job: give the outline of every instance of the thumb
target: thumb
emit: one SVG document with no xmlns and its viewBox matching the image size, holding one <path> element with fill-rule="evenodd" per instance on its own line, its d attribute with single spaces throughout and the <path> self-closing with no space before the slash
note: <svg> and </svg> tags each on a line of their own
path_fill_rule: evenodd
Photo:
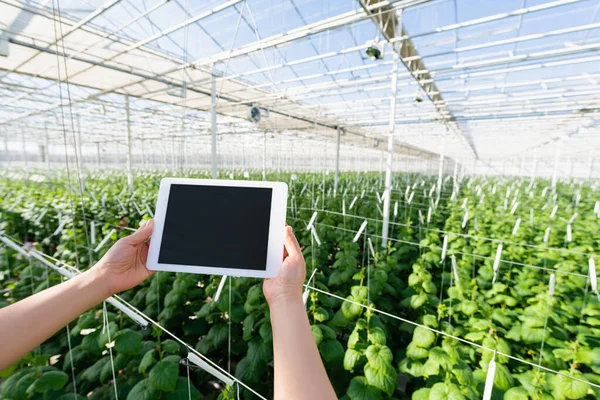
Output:
<svg viewBox="0 0 600 400">
<path fill-rule="evenodd" d="M 151 220 L 145 221 L 136 232 L 125 238 L 124 237 L 124 241 L 129 244 L 139 244 L 146 240 L 147 238 L 151 236 L 153 230 L 154 222 L 151 218 Z"/>
</svg>

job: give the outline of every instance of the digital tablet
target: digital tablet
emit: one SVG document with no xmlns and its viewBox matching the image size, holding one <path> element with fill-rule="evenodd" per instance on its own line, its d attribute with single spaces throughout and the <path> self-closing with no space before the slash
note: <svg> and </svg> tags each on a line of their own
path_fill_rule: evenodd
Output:
<svg viewBox="0 0 600 400">
<path fill-rule="evenodd" d="M 280 182 L 270 182 L 166 178 L 161 181 L 155 215 L 155 223 L 148 254 L 147 268 L 153 270 L 266 278 L 277 276 L 283 259 L 283 240 L 285 224 L 287 199 L 287 184 Z"/>
</svg>

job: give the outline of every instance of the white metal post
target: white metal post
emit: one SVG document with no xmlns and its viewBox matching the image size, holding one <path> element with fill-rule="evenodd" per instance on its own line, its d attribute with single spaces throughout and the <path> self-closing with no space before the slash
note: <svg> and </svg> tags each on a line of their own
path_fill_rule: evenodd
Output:
<svg viewBox="0 0 600 400">
<path fill-rule="evenodd" d="M 438 204 L 441 196 L 442 182 L 443 178 L 444 160 L 446 134 L 444 134 L 442 138 L 442 150 L 440 153 L 440 159 L 438 172 L 437 187 L 436 204 Z"/>
<path fill-rule="evenodd" d="M 340 151 L 341 137 L 342 128 L 338 126 L 337 129 L 336 155 L 335 171 L 334 184 L 334 197 L 335 195 L 336 197 L 338 188 L 339 180 L 340 155 Z"/>
<path fill-rule="evenodd" d="M 49 138 L 48 131 L 47 120 L 44 123 L 44 137 L 45 145 L 44 158 L 46 170 L 47 177 L 49 178 L 51 177 L 50 160 Z"/>
<path fill-rule="evenodd" d="M 265 130 L 264 134 L 263 143 L 262 165 L 262 173 L 263 181 L 266 181 L 267 158 L 267 133 Z"/>
<path fill-rule="evenodd" d="M 98 141 L 96 144 L 97 168 L 100 170 L 102 166 L 101 155 L 100 143 Z"/>
<path fill-rule="evenodd" d="M 81 126 L 79 114 L 77 114 L 76 123 L 77 121 L 75 140 L 75 146 L 77 167 L 79 178 L 80 189 L 82 193 L 85 189 L 85 185 L 83 173 L 82 145 L 81 136 Z"/>
<path fill-rule="evenodd" d="M 217 131 L 217 116 L 216 112 L 217 108 L 216 87 L 216 80 L 215 69 L 213 65 L 213 69 L 211 79 L 211 128 L 211 136 L 212 140 L 211 144 L 212 164 L 212 178 L 217 180 L 217 141 L 216 137 Z"/>
<path fill-rule="evenodd" d="M 134 182 L 132 164 L 132 144 L 131 131 L 130 110 L 130 106 L 129 95 L 125 96 L 126 113 L 126 117 L 127 149 L 127 171 L 128 185 L 130 193 L 133 194 L 134 192 Z"/>
<path fill-rule="evenodd" d="M 27 157 L 26 140 L 25 136 L 25 132 L 23 130 L 22 137 L 22 145 L 23 155 L 24 165 L 26 177 L 29 177 L 29 167 Z"/>
<path fill-rule="evenodd" d="M 556 142 L 555 157 L 553 169 L 552 180 L 552 187 L 553 193 L 555 192 L 556 188 L 557 181 L 558 165 L 560 157 L 561 141 L 562 140 L 557 140 Z"/>
<path fill-rule="evenodd" d="M 589 167 L 588 174 L 587 178 L 588 180 L 592 178 L 593 172 L 594 161 L 593 152 L 590 152 L 589 161 Z"/>
<path fill-rule="evenodd" d="M 399 43 L 394 43 L 393 63 L 391 77 L 391 86 L 389 99 L 390 101 L 390 109 L 387 151 L 388 149 L 386 168 L 384 202 L 382 232 L 382 247 L 387 248 L 389 228 L 389 220 L 392 184 L 392 161 L 394 146 L 395 117 L 396 115 L 396 102 L 399 60 L 400 47 Z"/>
</svg>

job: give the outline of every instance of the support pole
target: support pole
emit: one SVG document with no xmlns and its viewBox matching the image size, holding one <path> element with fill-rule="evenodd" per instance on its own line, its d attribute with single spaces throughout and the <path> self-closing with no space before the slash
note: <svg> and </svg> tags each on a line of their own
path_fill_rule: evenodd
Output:
<svg viewBox="0 0 600 400">
<path fill-rule="evenodd" d="M 589 160 L 588 164 L 589 166 L 587 179 L 589 180 L 592 178 L 593 172 L 594 161 L 593 152 L 590 152 Z"/>
<path fill-rule="evenodd" d="M 131 129 L 130 110 L 130 106 L 129 95 L 125 96 L 126 113 L 126 117 L 127 149 L 127 176 L 129 191 L 132 195 L 134 192 L 134 182 L 132 164 L 132 146 Z"/>
<path fill-rule="evenodd" d="M 85 191 L 85 185 L 83 173 L 83 166 L 82 149 L 81 130 L 81 126 L 79 114 L 77 114 L 76 122 L 77 122 L 75 138 L 75 146 L 76 156 L 77 170 L 78 172 L 80 189 L 82 193 Z"/>
<path fill-rule="evenodd" d="M 395 125 L 398 70 L 400 49 L 400 45 L 397 43 L 394 44 L 393 63 L 391 77 L 391 87 L 389 99 L 390 101 L 390 109 L 387 150 L 388 150 L 386 166 L 384 204 L 382 230 L 382 240 L 381 244 L 383 248 L 387 248 L 389 228 L 389 220 L 392 185 L 392 159 L 394 147 L 394 137 Z"/>
<path fill-rule="evenodd" d="M 264 134 L 263 143 L 262 165 L 262 173 L 263 181 L 266 181 L 267 158 L 267 133 L 265 130 Z"/>
<path fill-rule="evenodd" d="M 98 142 L 97 141 L 96 146 L 97 168 L 100 170 L 102 166 L 101 155 L 100 143 Z"/>
<path fill-rule="evenodd" d="M 444 134 L 442 138 L 442 150 L 440 153 L 440 159 L 438 173 L 437 185 L 436 204 L 436 206 L 439 202 L 441 195 L 443 177 L 444 165 L 444 159 L 445 147 L 446 135 Z"/>
<path fill-rule="evenodd" d="M 337 129 L 336 155 L 335 171 L 334 186 L 334 196 L 338 195 L 337 194 L 339 182 L 339 177 L 340 155 L 340 149 L 342 128 L 338 126 Z"/>
<path fill-rule="evenodd" d="M 46 170 L 47 177 L 49 178 L 51 177 L 50 160 L 49 138 L 48 130 L 47 121 L 45 121 L 44 124 L 44 139 L 45 143 L 44 148 L 44 159 Z"/>
<path fill-rule="evenodd" d="M 22 137 L 22 146 L 23 154 L 24 166 L 26 177 L 29 177 L 29 167 L 27 157 L 26 140 L 25 136 L 25 132 L 23 130 Z"/>
<path fill-rule="evenodd" d="M 217 180 L 217 141 L 216 137 L 217 131 L 217 116 L 216 111 L 217 107 L 216 88 L 216 81 L 215 68 L 213 64 L 213 69 L 211 79 L 211 127 L 211 136 L 212 140 L 211 144 L 212 164 L 212 178 Z"/>
<path fill-rule="evenodd" d="M 558 167 L 560 156 L 561 142 L 562 141 L 558 140 L 556 142 L 555 157 L 553 169 L 552 180 L 552 188 L 553 194 L 556 190 L 558 168 Z"/>
</svg>

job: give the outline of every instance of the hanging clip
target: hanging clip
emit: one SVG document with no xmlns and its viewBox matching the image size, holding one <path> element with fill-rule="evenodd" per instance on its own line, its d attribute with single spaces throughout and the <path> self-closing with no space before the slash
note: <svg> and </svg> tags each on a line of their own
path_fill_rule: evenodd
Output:
<svg viewBox="0 0 600 400">
<path fill-rule="evenodd" d="M 353 242 L 355 242 L 356 243 L 360 237 L 362 233 L 366 227 L 368 223 L 368 222 L 366 219 L 361 225 L 354 238 L 353 237 Z"/>
<path fill-rule="evenodd" d="M 519 216 L 516 221 L 512 232 L 512 236 L 516 236 L 518 232 L 519 227 L 521 222 L 521 218 Z"/>
<path fill-rule="evenodd" d="M 493 283 L 494 284 L 495 283 L 497 278 L 497 274 L 499 267 L 501 259 L 501 255 L 503 247 L 503 243 L 499 243 L 496 253 L 493 266 L 493 274 L 494 272 L 492 284 Z"/>
<path fill-rule="evenodd" d="M 352 201 L 349 207 L 349 211 L 350 209 L 351 211 L 354 206 L 356 201 L 357 201 L 358 197 L 356 196 L 355 196 Z"/>
<path fill-rule="evenodd" d="M 310 219 L 306 229 L 308 231 L 310 231 L 313 226 L 314 223 L 317 217 L 317 212 L 315 211 Z M 317 200 L 318 202 L 318 199 Z"/>
<path fill-rule="evenodd" d="M 99 252 L 99 251 L 103 246 L 107 244 L 110 239 L 111 241 L 111 236 L 116 233 L 116 229 L 112 229 L 104 238 L 98 245 L 94 250 L 95 253 Z"/>
<path fill-rule="evenodd" d="M 494 354 L 492 360 L 489 362 L 487 375 L 484 390 L 483 396 L 483 400 L 490 400 L 492 395 L 495 377 L 496 367 L 495 359 L 497 351 L 494 349 Z"/>
<path fill-rule="evenodd" d="M 445 260 L 447 252 L 448 240 L 448 234 L 444 235 L 441 257 L 441 262 L 443 262 Z"/>
<path fill-rule="evenodd" d="M 187 359 L 192 363 L 199 367 L 211 375 L 228 385 L 233 385 L 235 381 L 232 377 L 228 376 L 199 357 L 192 353 L 188 353 Z"/>
<path fill-rule="evenodd" d="M 459 283 L 459 277 L 457 263 L 454 253 L 451 257 L 452 264 L 452 268 L 456 284 L 457 287 Z"/>
<path fill-rule="evenodd" d="M 466 226 L 468 221 L 469 215 L 468 209 L 465 209 L 465 213 L 461 224 L 461 228 L 464 229 Z"/>
<path fill-rule="evenodd" d="M 217 303 L 220 297 L 226 281 L 228 277 L 227 275 L 223 275 L 220 282 L 215 295 L 213 302 Z"/>
<path fill-rule="evenodd" d="M 311 229 L 311 233 L 318 246 L 321 246 L 321 242 L 319 237 L 314 226 L 312 226 Z"/>
</svg>

